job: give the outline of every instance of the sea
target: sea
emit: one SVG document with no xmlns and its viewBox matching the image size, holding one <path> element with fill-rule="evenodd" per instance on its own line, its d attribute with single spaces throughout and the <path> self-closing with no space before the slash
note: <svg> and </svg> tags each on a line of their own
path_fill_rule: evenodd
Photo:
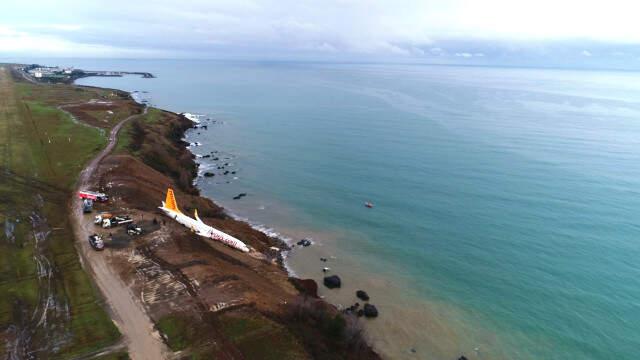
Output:
<svg viewBox="0 0 640 360">
<path fill-rule="evenodd" d="M 379 318 L 360 320 L 367 337 L 382 355 L 390 359 L 489 359 L 638 359 L 640 355 L 640 193 L 640 74 L 635 72 L 397 64 L 173 60 L 50 59 L 46 63 L 92 70 L 146 71 L 157 77 L 85 78 L 76 83 L 122 89 L 156 107 L 199 115 L 201 127 L 186 134 L 194 154 L 214 156 L 198 159 L 201 171 L 215 172 L 215 177 L 196 179 L 201 192 L 226 208 L 230 213 L 295 245 L 287 255 L 287 266 L 296 276 L 318 280 L 322 297 L 343 309 L 357 302 L 355 290 L 365 290 L 379 311 Z M 322 286 L 323 269 L 342 278 L 342 289 L 330 290 Z M 304 238 L 311 240 L 309 248 L 294 244 Z"/>
</svg>

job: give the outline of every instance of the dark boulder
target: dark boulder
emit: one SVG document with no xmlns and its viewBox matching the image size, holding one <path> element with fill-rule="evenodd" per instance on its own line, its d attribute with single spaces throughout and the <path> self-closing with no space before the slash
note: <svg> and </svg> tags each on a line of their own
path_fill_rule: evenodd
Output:
<svg viewBox="0 0 640 360">
<path fill-rule="evenodd" d="M 356 313 L 358 317 L 360 317 L 364 316 L 364 310 L 362 309 L 357 310 L 357 313 Z"/>
<path fill-rule="evenodd" d="M 320 261 L 325 262 L 327 262 L 327 259 L 322 257 L 321 256 Z"/>
<path fill-rule="evenodd" d="M 211 177 L 215 176 L 215 174 L 211 172 L 205 172 L 204 175 L 204 177 Z"/>
<path fill-rule="evenodd" d="M 300 279 L 291 277 L 289 280 L 300 293 L 314 298 L 318 298 L 318 286 L 316 282 L 312 279 Z"/>
<path fill-rule="evenodd" d="M 330 289 L 336 288 L 340 288 L 341 286 L 341 281 L 340 277 L 336 275 L 334 275 L 325 277 L 323 281 L 325 286 Z"/>
<path fill-rule="evenodd" d="M 462 356 L 457 359 L 459 360 L 469 360 L 465 357 L 467 356 Z"/>
<path fill-rule="evenodd" d="M 207 155 L 203 155 L 202 158 L 209 158 L 212 156 L 208 154 Z"/>
<path fill-rule="evenodd" d="M 226 171 L 225 170 L 223 174 L 225 175 L 228 175 L 229 173 L 229 171 L 227 170 Z"/>
<path fill-rule="evenodd" d="M 361 290 L 357 290 L 356 292 L 356 296 L 360 299 L 364 301 L 369 301 L 370 297 L 369 296 L 365 291 Z"/>
<path fill-rule="evenodd" d="M 374 318 L 378 316 L 378 312 L 377 308 L 373 305 L 369 304 L 365 304 L 363 310 L 364 308 L 364 313 L 365 317 L 372 318 Z"/>
<path fill-rule="evenodd" d="M 298 245 L 302 246 L 307 247 L 311 245 L 311 241 L 307 239 L 303 239 L 299 241 L 298 240 L 297 245 Z"/>
</svg>

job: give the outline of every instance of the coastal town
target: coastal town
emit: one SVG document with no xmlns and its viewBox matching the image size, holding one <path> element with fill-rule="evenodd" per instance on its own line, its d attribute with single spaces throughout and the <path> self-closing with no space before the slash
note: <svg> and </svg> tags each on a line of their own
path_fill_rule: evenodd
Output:
<svg viewBox="0 0 640 360">
<path fill-rule="evenodd" d="M 151 78 L 155 77 L 151 73 L 145 72 L 110 71 L 93 71 L 78 69 L 70 67 L 47 66 L 36 64 L 22 66 L 20 70 L 25 76 L 42 82 L 61 83 L 70 83 L 80 78 L 93 76 L 102 77 L 121 77 L 127 75 L 138 75 L 144 78 Z"/>
</svg>

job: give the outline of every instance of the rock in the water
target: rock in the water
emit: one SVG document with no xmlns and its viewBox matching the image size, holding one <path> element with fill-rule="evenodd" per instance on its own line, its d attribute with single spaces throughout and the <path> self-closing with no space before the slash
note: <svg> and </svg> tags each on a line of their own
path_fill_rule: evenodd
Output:
<svg viewBox="0 0 640 360">
<path fill-rule="evenodd" d="M 365 291 L 361 290 L 357 290 L 356 292 L 356 296 L 360 299 L 364 301 L 368 301 L 370 298 L 368 294 Z"/>
<path fill-rule="evenodd" d="M 297 245 L 300 245 L 306 247 L 311 245 L 311 241 L 307 239 L 303 239 L 299 241 L 298 240 Z"/>
<path fill-rule="evenodd" d="M 207 154 L 208 155 L 203 155 L 202 158 L 210 158 L 211 155 Z"/>
<path fill-rule="evenodd" d="M 378 312 L 377 308 L 373 305 L 369 304 L 365 304 L 364 307 L 364 315 L 369 318 L 374 318 L 378 316 Z"/>
<path fill-rule="evenodd" d="M 211 177 L 215 176 L 215 174 L 211 172 L 205 172 L 204 175 L 206 177 Z"/>
<path fill-rule="evenodd" d="M 233 197 L 234 200 L 237 200 L 242 198 L 243 197 L 244 197 L 248 195 L 245 193 L 241 193 Z"/>
<path fill-rule="evenodd" d="M 324 277 L 324 284 L 326 287 L 331 289 L 336 288 L 340 288 L 341 286 L 341 281 L 340 277 L 336 275 L 334 275 L 330 276 Z"/>
<path fill-rule="evenodd" d="M 322 258 L 321 256 L 320 261 L 325 262 L 327 262 L 327 259 L 323 257 Z"/>
<path fill-rule="evenodd" d="M 224 170 L 224 175 L 228 175 L 229 173 L 229 172 L 227 169 L 225 172 Z"/>
</svg>

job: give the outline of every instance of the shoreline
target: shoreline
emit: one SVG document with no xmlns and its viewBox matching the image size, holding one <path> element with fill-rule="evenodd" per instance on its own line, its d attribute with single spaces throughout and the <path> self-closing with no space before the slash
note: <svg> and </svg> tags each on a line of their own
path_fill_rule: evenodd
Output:
<svg viewBox="0 0 640 360">
<path fill-rule="evenodd" d="M 201 173 L 209 169 L 203 169 L 198 159 L 216 148 L 208 149 L 201 154 L 197 154 L 198 146 L 190 146 L 191 142 L 203 141 L 202 145 L 211 144 L 203 139 L 194 139 L 187 136 L 187 132 L 196 132 L 198 123 L 212 127 L 216 120 L 214 116 L 198 112 L 201 122 L 195 122 L 185 117 L 189 124 L 179 138 L 182 149 L 190 155 L 190 161 L 197 166 L 188 183 L 198 190 L 198 197 L 209 200 L 224 209 L 225 215 L 237 222 L 244 224 L 267 237 L 278 240 L 280 244 L 287 245 L 287 251 L 283 251 L 279 268 L 290 277 L 298 279 L 312 279 L 318 290 L 324 292 L 321 301 L 341 313 L 360 300 L 355 297 L 355 290 L 362 289 L 372 295 L 373 304 L 381 305 L 382 316 L 371 321 L 363 319 L 360 323 L 366 328 L 366 339 L 368 344 L 376 344 L 376 352 L 386 358 L 395 358 L 412 359 L 418 356 L 431 355 L 435 357 L 456 354 L 471 354 L 473 348 L 471 344 L 461 345 L 453 340 L 462 334 L 451 335 L 458 332 L 450 327 L 450 322 L 439 315 L 446 313 L 452 315 L 451 308 L 431 300 L 422 298 L 413 293 L 400 296 L 400 301 L 386 291 L 391 289 L 396 293 L 411 289 L 411 284 L 401 284 L 389 276 L 370 273 L 365 266 L 359 263 L 357 258 L 331 250 L 338 238 L 329 233 L 329 239 L 318 236 L 319 242 L 306 250 L 295 254 L 300 247 L 288 248 L 298 239 L 311 235 L 321 235 L 314 230 L 284 226 L 284 230 L 289 236 L 283 234 L 276 229 L 266 225 L 266 221 L 254 222 L 245 215 L 240 215 L 230 210 L 203 193 L 204 188 L 198 187 Z M 332 271 L 328 275 L 339 274 L 343 279 L 343 288 L 334 290 L 326 289 L 322 283 L 323 273 L 319 272 L 325 265 L 317 259 L 323 257 L 336 259 L 334 255 L 339 259 L 331 265 Z M 132 89 L 127 94 L 141 106 L 152 106 L 153 95 L 145 96 L 146 91 Z M 420 324 L 428 324 L 427 328 L 445 336 L 421 335 Z M 292 264 L 297 257 L 300 271 L 296 271 Z M 176 111 L 161 110 L 176 116 L 183 116 Z M 406 324 L 403 319 L 415 319 L 419 321 Z M 208 116 L 213 123 L 205 122 Z M 348 233 L 340 233 L 336 236 L 342 236 Z M 116 87 L 112 84 L 108 88 Z"/>
<path fill-rule="evenodd" d="M 191 163 L 186 168 L 191 169 L 189 182 L 195 190 L 189 192 L 191 196 L 209 202 L 219 208 L 223 216 L 232 220 L 242 226 L 247 226 L 253 231 L 260 233 L 264 238 L 270 240 L 258 249 L 254 248 L 262 257 L 266 256 L 265 261 L 269 258 L 274 259 L 273 263 L 285 274 L 291 285 L 305 297 L 311 295 L 319 308 L 330 307 L 329 313 L 342 314 L 346 317 L 351 317 L 342 311 L 341 307 L 334 304 L 317 296 L 317 288 L 323 284 L 318 284 L 315 280 L 299 278 L 294 270 L 290 268 L 286 260 L 290 254 L 292 247 L 293 240 L 286 237 L 271 228 L 262 224 L 257 224 L 230 211 L 216 203 L 210 198 L 202 194 L 202 189 L 197 185 L 198 171 L 201 165 L 196 162 L 197 157 L 185 140 L 187 131 L 194 130 L 199 123 L 186 113 L 179 113 L 158 108 L 154 108 L 159 111 L 188 121 L 189 125 L 183 127 L 172 134 L 176 137 L 174 145 L 180 145 L 189 156 Z M 112 90 L 124 93 L 139 106 L 144 109 L 155 109 L 138 96 L 134 96 L 135 92 L 131 92 L 110 88 L 106 90 Z M 367 340 L 366 345 L 365 358 L 380 358 Z M 275 256 L 273 254 L 269 255 L 269 247 L 275 245 L 280 249 Z M 358 322 L 354 314 L 349 322 Z M 74 86 L 86 86 L 73 83 Z M 313 348 L 307 349 L 313 353 Z M 312 287 L 308 282 L 313 282 Z"/>
<path fill-rule="evenodd" d="M 185 118 L 191 122 L 192 126 L 184 131 L 181 138 L 185 150 L 189 152 L 196 167 L 196 173 L 191 182 L 198 191 L 198 196 L 208 200 L 223 209 L 225 215 L 248 226 L 281 244 L 282 249 L 279 253 L 278 260 L 280 267 L 286 272 L 289 277 L 296 278 L 301 280 L 295 270 L 291 268 L 286 260 L 295 245 L 295 240 L 282 234 L 275 229 L 266 224 L 255 222 L 248 218 L 237 214 L 218 203 L 214 199 L 207 196 L 202 193 L 203 189 L 198 186 L 198 180 L 202 177 L 200 174 L 201 163 L 197 161 L 199 155 L 194 152 L 189 142 L 186 140 L 187 132 L 196 130 L 201 123 L 198 118 L 206 115 L 187 112 L 176 112 L 156 107 L 148 104 L 146 100 L 135 95 L 141 93 L 138 91 L 127 91 L 119 89 L 107 89 L 124 93 L 139 105 L 148 108 L 155 108 L 161 111 Z M 74 80 L 74 85 L 79 86 L 88 86 L 86 85 L 77 85 Z M 323 299 L 327 303 L 333 306 L 337 304 L 332 304 Z"/>
</svg>

